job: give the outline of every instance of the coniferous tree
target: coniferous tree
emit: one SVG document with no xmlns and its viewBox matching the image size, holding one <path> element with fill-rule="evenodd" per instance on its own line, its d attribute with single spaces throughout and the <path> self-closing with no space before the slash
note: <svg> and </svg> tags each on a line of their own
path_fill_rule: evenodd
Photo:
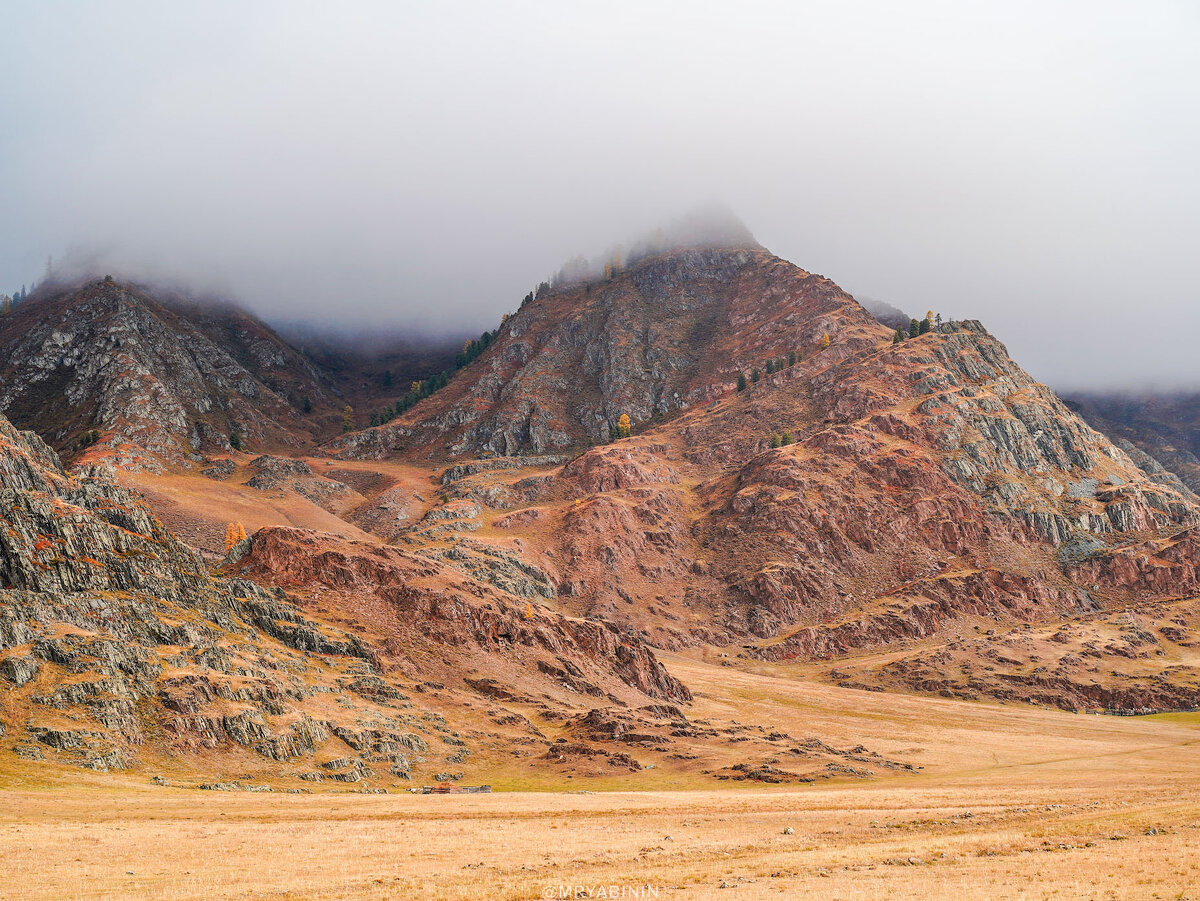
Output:
<svg viewBox="0 0 1200 901">
<path fill-rule="evenodd" d="M 914 318 L 910 320 L 909 331 L 909 338 L 916 338 L 920 333 L 920 322 Z"/>
<path fill-rule="evenodd" d="M 229 435 L 229 443 L 233 450 L 240 451 L 243 449 L 243 440 L 241 436 L 238 432 L 234 431 Z"/>
<path fill-rule="evenodd" d="M 617 439 L 629 438 L 631 434 L 631 422 L 628 414 L 622 413 L 618 421 L 617 428 Z"/>
<path fill-rule="evenodd" d="M 901 343 L 904 339 L 904 332 L 900 329 L 896 329 L 894 334 L 892 340 L 893 345 Z"/>
<path fill-rule="evenodd" d="M 238 540 L 237 535 L 237 527 L 235 523 L 228 522 L 224 542 L 224 548 L 227 555 L 236 544 Z"/>
<path fill-rule="evenodd" d="M 781 445 L 784 446 L 790 445 L 794 443 L 794 437 L 793 433 L 789 431 L 785 431 L 781 437 Z"/>
<path fill-rule="evenodd" d="M 355 416 L 353 407 L 347 403 L 343 410 L 343 420 L 342 424 L 343 432 L 348 432 L 353 430 L 355 426 Z"/>
<path fill-rule="evenodd" d="M 756 383 L 762 378 L 758 369 L 753 369 L 751 375 L 751 382 Z"/>
<path fill-rule="evenodd" d="M 767 360 L 765 366 L 766 374 L 769 375 L 773 374 L 775 371 L 775 365 L 773 360 Z"/>
<path fill-rule="evenodd" d="M 305 414 L 311 414 L 313 407 L 311 397 L 306 395 L 303 399 L 302 404 L 302 409 Z"/>
<path fill-rule="evenodd" d="M 781 436 L 777 433 L 773 433 L 771 438 L 770 447 L 775 450 L 781 446 Z"/>
<path fill-rule="evenodd" d="M 0 315 L 8 314 L 11 311 L 13 303 L 12 299 L 9 295 L 5 294 L 0 296 Z"/>
<path fill-rule="evenodd" d="M 377 411 L 372 411 L 370 415 L 369 423 L 371 427 L 375 427 L 380 425 L 380 413 Z"/>
<path fill-rule="evenodd" d="M 739 371 L 737 381 L 737 391 L 741 392 L 745 390 L 747 386 L 747 381 L 744 373 L 740 372 Z"/>
<path fill-rule="evenodd" d="M 789 352 L 788 361 L 788 366 L 791 367 L 796 365 L 797 361 L 797 355 L 795 351 Z"/>
<path fill-rule="evenodd" d="M 922 335 L 928 333 L 931 327 L 931 320 L 927 318 L 920 321 L 918 329 L 918 333 Z"/>
</svg>

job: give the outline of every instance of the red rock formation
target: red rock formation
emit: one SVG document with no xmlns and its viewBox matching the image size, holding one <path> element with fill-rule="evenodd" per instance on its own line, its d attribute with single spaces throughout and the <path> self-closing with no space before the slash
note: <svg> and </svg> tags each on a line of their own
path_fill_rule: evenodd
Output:
<svg viewBox="0 0 1200 901">
<path fill-rule="evenodd" d="M 539 662 L 557 669 L 569 665 L 607 692 L 615 692 L 614 678 L 651 697 L 690 700 L 688 689 L 668 674 L 639 637 L 624 635 L 609 623 L 573 619 L 539 605 L 535 607 L 414 553 L 368 543 L 340 540 L 326 534 L 294 529 L 271 528 L 260 530 L 232 556 L 227 571 L 311 595 L 320 585 L 335 590 L 343 600 L 341 609 L 371 628 L 380 642 L 425 643 L 432 652 L 439 647 L 465 647 L 503 655 L 513 648 L 526 649 L 519 666 L 527 671 L 520 679 L 536 682 Z"/>
</svg>

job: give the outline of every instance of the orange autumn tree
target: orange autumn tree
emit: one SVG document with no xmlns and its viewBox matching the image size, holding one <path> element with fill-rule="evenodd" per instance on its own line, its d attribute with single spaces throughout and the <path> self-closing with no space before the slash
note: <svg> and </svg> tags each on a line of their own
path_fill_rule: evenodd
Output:
<svg viewBox="0 0 1200 901">
<path fill-rule="evenodd" d="M 617 429 L 617 438 L 628 438 L 631 434 L 631 421 L 628 415 L 623 413 L 618 420 Z"/>
<path fill-rule="evenodd" d="M 227 526 L 225 541 L 225 550 L 227 554 L 239 541 L 246 539 L 247 535 L 243 526 L 239 521 L 238 523 L 230 522 Z"/>
</svg>

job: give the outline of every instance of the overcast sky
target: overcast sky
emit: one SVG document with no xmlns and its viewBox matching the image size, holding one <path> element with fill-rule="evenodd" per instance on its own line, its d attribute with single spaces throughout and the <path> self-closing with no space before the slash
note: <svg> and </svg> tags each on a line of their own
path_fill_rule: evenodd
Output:
<svg viewBox="0 0 1200 901">
<path fill-rule="evenodd" d="M 355 324 L 483 330 L 569 256 L 599 252 L 699 204 L 723 201 L 775 252 L 848 288 L 913 311 L 980 318 L 1037 377 L 1063 388 L 1154 382 L 1200 389 L 1200 276 L 1200 3 L 1182 2 L 970 2 L 542 2 L 71 2 L 4 0 L 0 32 L 0 292 L 41 278 L 46 258 L 99 261 L 105 272 L 182 279 L 230 294 L 270 319 L 338 318 Z"/>
</svg>

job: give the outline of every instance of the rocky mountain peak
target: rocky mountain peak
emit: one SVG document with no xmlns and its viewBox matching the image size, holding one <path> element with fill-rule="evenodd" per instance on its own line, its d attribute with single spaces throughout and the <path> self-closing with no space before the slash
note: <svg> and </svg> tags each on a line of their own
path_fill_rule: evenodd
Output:
<svg viewBox="0 0 1200 901">
<path fill-rule="evenodd" d="M 544 291 L 505 319 L 489 349 L 440 391 L 391 424 L 339 440 L 332 448 L 347 455 L 384 456 L 399 450 L 439 457 L 486 452 L 502 454 L 551 453 L 611 439 L 622 414 L 637 426 L 719 398 L 737 389 L 739 375 L 749 377 L 780 360 L 836 359 L 874 345 L 886 338 L 887 330 L 833 282 L 797 267 L 756 246 L 690 246 L 644 257 L 606 271 L 604 275 Z"/>
<path fill-rule="evenodd" d="M 313 438 L 317 429 L 301 408 L 305 405 L 336 406 L 329 384 L 313 365 L 254 317 L 229 305 L 206 305 L 105 277 L 45 291 L 0 320 L 0 411 L 41 433 L 60 449 L 74 453 L 92 445 L 91 456 L 103 455 L 121 464 L 157 468 L 207 449 L 229 449 L 232 435 L 249 439 L 261 446 L 296 446 Z"/>
</svg>

